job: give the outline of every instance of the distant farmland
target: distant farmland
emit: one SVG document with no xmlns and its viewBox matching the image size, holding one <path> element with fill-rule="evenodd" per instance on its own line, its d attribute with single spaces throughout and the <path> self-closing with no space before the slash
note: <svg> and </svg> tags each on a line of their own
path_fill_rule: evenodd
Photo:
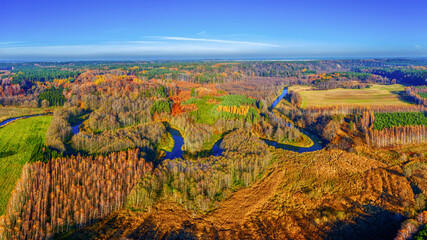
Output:
<svg viewBox="0 0 427 240">
<path fill-rule="evenodd" d="M 302 107 L 304 108 L 312 106 L 322 106 L 345 105 L 410 105 L 400 99 L 398 93 L 404 90 L 404 86 L 397 84 L 393 85 L 374 85 L 369 88 L 363 89 L 345 89 L 317 90 L 312 90 L 300 86 L 290 87 L 290 90 L 298 91 L 302 99 Z"/>
<path fill-rule="evenodd" d="M 16 182 L 19 178 L 22 172 L 22 167 L 30 158 L 33 151 L 37 144 L 43 143 L 44 145 L 46 132 L 52 118 L 52 116 L 41 116 L 18 120 L 0 128 L 0 207 L 0 215 L 2 215 L 5 210 L 12 191 L 15 187 Z"/>
</svg>

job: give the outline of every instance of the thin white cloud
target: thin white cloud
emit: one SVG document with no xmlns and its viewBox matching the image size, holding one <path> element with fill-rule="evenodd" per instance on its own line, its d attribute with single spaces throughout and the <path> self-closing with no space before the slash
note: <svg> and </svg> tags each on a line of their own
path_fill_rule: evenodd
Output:
<svg viewBox="0 0 427 240">
<path fill-rule="evenodd" d="M 205 33 L 207 32 L 203 30 L 204 31 L 202 31 L 196 34 L 203 37 L 205 37 L 209 34 Z"/>
<path fill-rule="evenodd" d="M 184 41 L 188 41 L 207 42 L 223 43 L 230 44 L 241 44 L 258 46 L 273 47 L 282 47 L 274 44 L 257 42 L 241 41 L 226 40 L 218 39 L 198 38 L 178 37 L 166 36 L 164 37 L 158 37 L 161 39 L 169 40 Z"/>
<path fill-rule="evenodd" d="M 9 46 L 13 46 L 24 43 L 25 42 L 15 41 L 7 41 L 1 42 L 0 40 L 0 46 L 4 47 L 7 46 L 5 47 Z"/>
<path fill-rule="evenodd" d="M 110 43 L 117 44 L 157 44 L 162 42 L 158 41 L 118 41 L 116 42 L 112 42 Z"/>
<path fill-rule="evenodd" d="M 256 42 L 236 41 L 216 39 L 198 38 L 168 37 L 150 37 L 154 40 L 143 41 L 145 40 L 121 41 L 108 42 L 93 44 L 57 45 L 36 45 L 32 44 L 16 45 L 0 45 L 0 55 L 6 58 L 16 56 L 89 56 L 104 55 L 121 56 L 125 55 L 130 56 L 136 56 L 161 55 L 165 56 L 170 55 L 180 55 L 184 56 L 189 55 L 211 56 L 228 55 L 260 54 L 271 51 L 272 47 L 279 47 L 276 45 Z"/>
</svg>

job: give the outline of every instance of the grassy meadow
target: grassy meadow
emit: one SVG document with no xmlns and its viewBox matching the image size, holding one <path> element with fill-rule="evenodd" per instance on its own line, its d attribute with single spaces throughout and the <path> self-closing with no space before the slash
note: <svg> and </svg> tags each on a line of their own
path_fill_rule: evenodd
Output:
<svg viewBox="0 0 427 240">
<path fill-rule="evenodd" d="M 5 210 L 12 191 L 15 187 L 16 182 L 20 177 L 23 165 L 29 160 L 37 144 L 44 143 L 47 129 L 53 116 L 41 116 L 39 117 L 34 117 L 15 121 L 3 127 L 0 127 L 0 215 L 2 215 Z"/>
<path fill-rule="evenodd" d="M 400 100 L 398 93 L 404 91 L 404 86 L 397 84 L 392 85 L 373 85 L 369 88 L 363 89 L 341 89 L 343 88 L 327 90 L 311 90 L 310 88 L 298 86 L 291 86 L 290 90 L 298 91 L 302 99 L 302 107 L 304 108 L 312 106 L 322 106 L 345 105 L 403 105 L 410 104 Z"/>
<path fill-rule="evenodd" d="M 40 108 L 28 108 L 22 107 L 24 108 L 18 107 L 0 107 L 0 122 L 1 122 L 10 118 L 24 116 L 29 115 L 33 115 L 40 114 L 44 113 L 44 109 Z"/>
<path fill-rule="evenodd" d="M 251 106 L 251 108 L 255 109 L 256 100 L 240 95 L 226 95 L 220 97 L 206 96 L 199 98 L 191 98 L 184 102 L 183 101 L 183 105 L 193 104 L 197 106 L 196 110 L 192 111 L 192 115 L 194 116 L 196 122 L 200 123 L 213 124 L 221 117 L 228 119 L 239 118 L 245 117 L 246 116 L 227 112 L 218 112 L 218 106 L 234 106 L 238 107 L 243 106 Z"/>
<path fill-rule="evenodd" d="M 163 151 L 170 152 L 171 152 L 174 146 L 174 140 L 170 132 L 167 132 L 163 137 L 160 142 L 158 146 L 158 149 Z"/>
<path fill-rule="evenodd" d="M 420 92 L 422 93 L 417 93 L 417 95 L 418 95 L 422 98 L 427 99 L 427 92 Z"/>
</svg>

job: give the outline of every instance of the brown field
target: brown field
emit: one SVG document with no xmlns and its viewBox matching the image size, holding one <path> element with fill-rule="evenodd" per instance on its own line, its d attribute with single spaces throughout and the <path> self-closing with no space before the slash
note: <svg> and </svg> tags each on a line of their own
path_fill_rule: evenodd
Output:
<svg viewBox="0 0 427 240">
<path fill-rule="evenodd" d="M 223 90 L 231 94 L 245 95 L 246 96 L 258 99 L 264 99 L 269 98 L 275 99 L 276 96 L 272 96 L 272 91 L 283 83 L 283 78 L 271 77 L 247 77 L 244 81 L 238 82 L 234 82 L 218 84 L 217 87 L 218 89 Z"/>
<path fill-rule="evenodd" d="M 293 86 L 288 89 L 290 90 L 297 91 L 301 95 L 303 108 L 314 106 L 323 106 L 346 105 L 409 105 L 409 103 L 402 101 L 399 97 L 398 93 L 404 91 L 404 86 L 397 84 L 393 85 L 373 85 L 372 87 L 365 89 L 344 89 L 318 90 L 313 90 L 309 87 L 303 86 Z"/>
</svg>

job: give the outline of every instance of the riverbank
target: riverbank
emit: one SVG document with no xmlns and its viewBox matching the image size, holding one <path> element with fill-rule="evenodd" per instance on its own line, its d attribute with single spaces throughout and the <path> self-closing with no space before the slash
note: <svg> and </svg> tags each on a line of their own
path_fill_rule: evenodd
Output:
<svg viewBox="0 0 427 240">
<path fill-rule="evenodd" d="M 167 132 L 163 137 L 158 145 L 158 150 L 167 152 L 171 152 L 173 149 L 175 142 L 170 132 Z"/>
<path fill-rule="evenodd" d="M 287 141 L 281 142 L 277 141 L 274 139 L 257 136 L 261 139 L 265 141 L 272 141 L 276 142 L 280 145 L 287 145 L 295 147 L 304 148 L 308 148 L 313 146 L 314 144 L 314 142 L 309 137 L 302 133 L 301 132 L 301 136 L 300 141 Z"/>
<path fill-rule="evenodd" d="M 32 117 L 35 117 L 47 115 L 50 113 L 46 113 L 44 114 L 27 115 L 17 117 L 9 118 L 1 122 L 0 123 L 0 128 L 4 127 L 17 120 L 24 119 Z"/>
<path fill-rule="evenodd" d="M 26 116 L 31 116 L 45 113 L 50 112 L 54 109 L 35 108 L 19 107 L 14 107 L 8 106 L 6 107 L 0 107 L 0 124 L 4 121 L 8 120 L 8 119 Z"/>
</svg>

